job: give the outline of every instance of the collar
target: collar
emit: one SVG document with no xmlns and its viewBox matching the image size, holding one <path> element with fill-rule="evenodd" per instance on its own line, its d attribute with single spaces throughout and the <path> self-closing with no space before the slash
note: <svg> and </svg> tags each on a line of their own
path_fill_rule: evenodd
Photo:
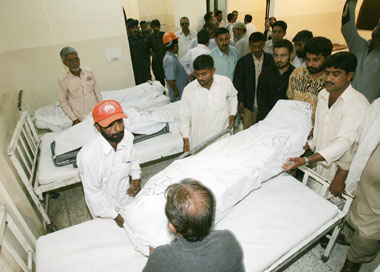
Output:
<svg viewBox="0 0 380 272">
<path fill-rule="evenodd" d="M 167 54 L 175 58 L 177 58 L 177 56 L 173 53 L 169 51 L 166 51 L 166 55 Z"/>
<path fill-rule="evenodd" d="M 73 74 L 72 74 L 70 70 L 68 70 L 66 76 L 69 77 L 77 77 Z M 81 65 L 80 67 L 80 73 L 79 77 L 81 77 L 81 75 L 85 73 L 85 71 Z"/>
<path fill-rule="evenodd" d="M 203 44 L 198 44 L 197 47 L 204 49 L 210 50 L 209 49 L 209 47 Z"/>
<path fill-rule="evenodd" d="M 222 57 L 222 56 L 226 55 L 228 56 L 232 54 L 232 51 L 230 45 L 229 47 L 228 54 L 224 54 L 219 48 L 217 45 L 216 50 L 216 52 L 218 56 Z"/>
<path fill-rule="evenodd" d="M 348 102 L 353 96 L 355 92 L 351 84 L 349 84 L 349 85 L 339 97 L 337 100 L 343 100 L 343 102 Z M 328 102 L 330 93 L 324 88 L 321 92 L 321 98 Z"/>
<path fill-rule="evenodd" d="M 99 143 L 101 146 L 101 148 L 106 156 L 107 156 L 114 150 L 110 143 L 104 138 L 100 132 L 98 132 L 98 135 Z M 124 147 L 126 147 L 126 143 L 125 139 L 126 135 L 126 131 L 124 128 L 124 136 L 122 140 L 118 143 L 116 150 L 119 150 L 123 148 Z"/>
<path fill-rule="evenodd" d="M 261 57 L 260 58 L 256 58 L 254 54 L 252 52 L 252 55 L 255 62 L 255 60 L 258 61 L 263 61 L 264 59 L 264 52 L 263 50 Z"/>
</svg>

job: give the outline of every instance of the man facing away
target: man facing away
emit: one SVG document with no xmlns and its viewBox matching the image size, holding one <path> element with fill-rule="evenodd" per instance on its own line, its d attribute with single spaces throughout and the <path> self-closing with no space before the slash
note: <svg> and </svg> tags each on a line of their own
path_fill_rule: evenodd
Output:
<svg viewBox="0 0 380 272">
<path fill-rule="evenodd" d="M 121 214 L 122 209 L 127 202 L 130 196 L 135 196 L 140 189 L 140 178 L 141 172 L 133 142 L 133 135 L 124 126 L 123 118 L 127 118 L 118 102 L 114 100 L 106 100 L 97 104 L 94 108 L 92 112 L 95 127 L 99 133 L 80 150 L 77 157 L 78 167 L 83 186 L 86 203 L 93 218 L 97 217 L 114 219 L 119 227 L 123 227 L 124 219 Z"/>
<path fill-rule="evenodd" d="M 265 42 L 263 33 L 255 32 L 249 38 L 249 46 L 252 52 L 240 58 L 235 68 L 234 74 L 233 83 L 238 92 L 239 110 L 243 115 L 243 125 L 244 129 L 248 128 L 256 123 L 257 113 L 258 113 L 257 100 L 257 93 L 256 91 L 259 77 L 263 69 L 274 66 L 274 63 L 272 55 L 264 52 L 263 50 Z"/>
<path fill-rule="evenodd" d="M 196 58 L 201 55 L 210 53 L 210 48 L 209 50 L 208 45 L 210 40 L 210 36 L 209 32 L 203 29 L 197 33 L 197 37 L 198 43 L 197 47 L 190 49 L 186 54 L 180 61 L 188 75 L 192 76 L 194 71 L 193 67 L 193 63 Z"/>
<path fill-rule="evenodd" d="M 166 78 L 168 83 L 169 95 L 172 103 L 173 102 L 180 100 L 182 96 L 183 89 L 189 83 L 189 78 L 186 72 L 183 67 L 180 63 L 176 55 L 179 49 L 178 42 L 178 36 L 175 35 L 174 32 L 166 32 L 163 37 L 163 42 L 166 49 L 166 53 L 163 61 L 163 65 L 165 73 Z"/>
<path fill-rule="evenodd" d="M 129 34 L 128 39 L 130 48 L 130 52 L 135 80 L 136 85 L 144 83 L 151 79 L 150 66 L 150 60 L 149 49 L 145 46 L 144 37 L 139 33 L 138 28 L 138 20 L 133 20 L 128 23 Z"/>
<path fill-rule="evenodd" d="M 229 45 L 230 40 L 229 31 L 225 28 L 218 28 L 215 34 L 215 40 L 218 46 L 210 51 L 210 55 L 213 58 L 216 70 L 216 74 L 222 75 L 226 76 L 232 80 L 236 64 L 239 58 L 239 55 L 236 48 Z"/>
<path fill-rule="evenodd" d="M 61 107 L 66 114 L 72 121 L 74 125 L 82 121 L 86 115 L 90 112 L 95 105 L 102 100 L 102 98 L 97 81 L 96 80 L 93 71 L 87 67 L 81 67 L 79 58 L 76 50 L 71 47 L 64 47 L 60 52 L 60 56 L 63 63 L 69 70 L 62 75 L 58 80 L 59 92 L 59 99 Z"/>
<path fill-rule="evenodd" d="M 257 28 L 256 27 L 252 22 L 253 19 L 251 15 L 247 14 L 246 14 L 244 18 L 244 23 L 246 26 L 247 31 L 246 34 L 248 37 L 253 33 L 257 31 Z"/>
<path fill-rule="evenodd" d="M 358 66 L 352 83 L 353 87 L 366 96 L 370 103 L 377 98 L 380 97 L 380 85 L 379 81 L 380 69 L 380 21 L 375 27 L 372 32 L 372 40 L 367 41 L 360 36 L 355 26 L 355 9 L 357 4 L 357 0 L 347 0 L 342 17 L 342 33 L 348 45 L 349 49 L 358 59 Z"/>
<path fill-rule="evenodd" d="M 306 62 L 305 57 L 306 59 L 306 53 L 304 48 L 307 41 L 314 37 L 313 36 L 312 32 L 311 32 L 307 30 L 303 30 L 299 32 L 298 32 L 292 41 L 293 41 L 296 52 L 296 56 L 293 61 L 292 65 L 296 68 L 303 66 L 306 66 Z"/>
<path fill-rule="evenodd" d="M 237 109 L 237 92 L 233 86 L 231 81 L 227 77 L 215 74 L 215 69 L 212 57 L 208 55 L 201 55 L 195 59 L 193 64 L 195 76 L 197 80 L 191 82 L 185 88 L 182 96 L 180 114 L 180 130 L 184 143 L 184 152 L 188 151 L 205 140 L 215 135 L 224 129 L 233 127 L 234 122 Z"/>
<path fill-rule="evenodd" d="M 293 45 L 288 39 L 284 39 L 274 44 L 273 55 L 274 62 L 275 66 L 268 67 L 267 69 L 263 70 L 259 77 L 257 89 L 258 111 L 258 115 L 257 117 L 258 121 L 263 120 L 272 109 L 275 105 L 278 100 L 283 99 L 287 99 L 286 94 L 287 89 L 290 75 L 295 68 L 290 63 L 291 54 L 293 51 Z"/>
<path fill-rule="evenodd" d="M 324 88 L 325 77 L 324 76 L 324 65 L 326 58 L 332 53 L 332 44 L 330 40 L 324 37 L 314 37 L 307 42 L 305 46 L 306 58 L 306 67 L 299 67 L 293 71 L 289 79 L 289 84 L 287 94 L 288 99 L 293 100 L 298 100 L 307 102 L 312 106 L 313 112 L 312 118 L 314 123 L 315 114 L 319 92 Z"/>
<path fill-rule="evenodd" d="M 318 95 L 318 102 L 317 106 L 315 124 L 313 137 L 307 143 L 305 150 L 311 149 L 315 154 L 307 157 L 289 158 L 290 163 L 285 163 L 283 167 L 287 171 L 302 165 L 306 165 L 316 163 L 314 168 L 316 172 L 330 182 L 329 190 L 332 195 L 339 196 L 343 191 L 345 187 L 345 182 L 352 159 L 352 152 L 348 152 L 357 137 L 357 130 L 363 118 L 365 112 L 369 104 L 365 96 L 353 88 L 350 83 L 353 77 L 357 64 L 357 59 L 352 53 L 346 52 L 340 52 L 328 57 L 325 63 L 324 75 L 325 79 L 325 88 Z"/>
<path fill-rule="evenodd" d="M 189 28 L 190 24 L 189 19 L 188 17 L 181 17 L 180 22 L 181 30 L 176 32 L 175 34 L 179 37 L 178 41 L 179 45 L 179 49 L 178 58 L 181 59 L 187 52 L 190 44 L 192 40 L 196 37 L 197 33 Z"/>
<path fill-rule="evenodd" d="M 170 231 L 174 233 L 177 237 L 169 244 L 160 246 L 153 250 L 143 271 L 144 272 L 158 272 L 162 271 L 169 272 L 186 272 L 190 271 L 199 272 L 241 272 L 245 271 L 243 261 L 243 251 L 236 237 L 228 230 L 212 230 L 213 222 L 215 214 L 215 201 L 212 192 L 198 181 L 191 179 L 186 179 L 178 183 L 170 185 L 166 191 L 166 195 L 167 201 L 165 207 L 165 212 L 169 222 Z"/>
</svg>

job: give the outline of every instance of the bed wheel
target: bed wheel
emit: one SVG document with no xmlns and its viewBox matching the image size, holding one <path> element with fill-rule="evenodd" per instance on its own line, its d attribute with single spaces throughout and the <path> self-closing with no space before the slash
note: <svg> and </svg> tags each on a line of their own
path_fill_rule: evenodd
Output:
<svg viewBox="0 0 380 272">
<path fill-rule="evenodd" d="M 329 259 L 330 258 L 324 255 L 322 255 L 321 258 L 321 259 L 325 264 Z"/>
</svg>

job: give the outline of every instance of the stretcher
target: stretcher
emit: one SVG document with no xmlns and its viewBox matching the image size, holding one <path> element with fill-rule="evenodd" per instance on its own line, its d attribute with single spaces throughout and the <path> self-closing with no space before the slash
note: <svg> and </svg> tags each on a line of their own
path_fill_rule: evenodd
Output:
<svg viewBox="0 0 380 272">
<path fill-rule="evenodd" d="M 334 232 L 339 232 L 339 227 L 348 209 L 350 198 L 344 195 L 348 200 L 343 210 L 339 210 L 336 206 L 288 174 L 283 173 L 265 182 L 260 189 L 253 191 L 233 208 L 228 215 L 216 225 L 215 229 L 230 229 L 237 237 L 243 248 L 246 271 L 277 271 L 299 256 L 311 245 L 321 237 L 338 226 Z M 37 240 L 36 255 L 36 266 L 37 272 L 49 272 L 53 267 L 55 272 L 72 271 L 90 272 L 105 271 L 142 271 L 148 259 L 137 252 L 123 229 L 118 227 L 113 220 L 97 218 L 41 237 Z M 312 178 L 323 184 L 324 188 L 328 188 L 329 184 L 307 168 L 300 169 L 305 172 L 304 182 Z M 327 259 L 335 242 L 331 239 L 324 255 Z"/>
</svg>

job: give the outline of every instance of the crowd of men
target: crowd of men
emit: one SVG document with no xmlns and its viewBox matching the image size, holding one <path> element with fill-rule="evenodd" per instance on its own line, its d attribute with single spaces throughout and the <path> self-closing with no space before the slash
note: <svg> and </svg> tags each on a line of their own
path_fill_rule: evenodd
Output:
<svg viewBox="0 0 380 272">
<path fill-rule="evenodd" d="M 168 88 L 171 101 L 180 101 L 180 131 L 183 138 L 183 150 L 187 151 L 223 129 L 232 127 L 238 110 L 243 115 L 243 128 L 247 129 L 267 116 L 278 100 L 285 99 L 308 102 L 313 112 L 312 119 L 314 127 L 305 146 L 305 156 L 291 159 L 282 166 L 286 172 L 302 165 L 309 165 L 330 182 L 330 194 L 339 198 L 345 189 L 356 196 L 347 218 L 344 233 L 338 241 L 350 246 L 344 266 L 341 271 L 359 271 L 361 263 L 372 261 L 379 251 L 380 245 L 380 101 L 380 23 L 372 30 L 372 39 L 367 41 L 360 37 L 355 26 L 355 11 L 357 0 L 347 0 L 342 18 L 342 31 L 350 52 L 332 53 L 334 44 L 326 37 L 314 37 L 312 31 L 300 30 L 291 41 L 284 38 L 288 27 L 285 21 L 269 18 L 265 33 L 257 32 L 250 14 L 245 15 L 244 22 L 238 21 L 238 11 L 226 15 L 226 23 L 220 10 L 204 15 L 205 25 L 198 33 L 190 29 L 189 17 L 180 18 L 181 31 L 163 33 L 159 20 L 153 20 L 149 23 L 131 19 L 127 21 L 129 45 L 136 86 L 152 79 L 151 69 L 155 79 Z M 133 135 L 124 127 L 123 118 L 127 118 L 117 101 L 110 100 L 102 101 L 97 81 L 91 69 L 81 66 L 78 54 L 72 47 L 64 47 L 59 54 L 68 70 L 59 80 L 59 97 L 62 108 L 76 126 L 91 110 L 98 136 L 83 147 L 78 156 L 78 165 L 84 189 L 86 202 L 93 217 L 113 218 L 120 227 L 125 223 L 120 211 L 130 196 L 135 196 L 140 189 L 140 169 L 133 145 Z M 244 271 L 241 248 L 235 237 L 227 231 L 212 231 L 212 220 L 215 209 L 212 193 L 198 181 L 187 180 L 168 188 L 166 210 L 170 229 L 177 237 L 173 243 L 154 249 L 144 271 L 198 271 L 196 267 L 200 267 L 199 271 Z"/>
</svg>

